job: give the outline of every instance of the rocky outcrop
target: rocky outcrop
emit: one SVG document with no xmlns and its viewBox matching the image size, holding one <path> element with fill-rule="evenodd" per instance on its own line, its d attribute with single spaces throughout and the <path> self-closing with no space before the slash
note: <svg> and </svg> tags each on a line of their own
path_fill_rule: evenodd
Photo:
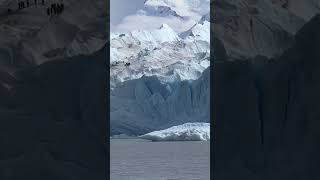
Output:
<svg viewBox="0 0 320 180">
<path fill-rule="evenodd" d="M 320 45 L 320 16 L 318 15 L 300 29 L 294 38 L 295 42 L 292 47 L 285 51 L 280 57 L 275 59 L 259 56 L 252 59 L 231 62 L 226 60 L 217 62 L 213 65 L 214 96 L 213 113 L 214 123 L 213 178 L 217 180 L 232 180 L 236 179 L 263 180 L 276 179 L 283 180 L 296 179 L 300 180 L 307 179 L 316 179 L 320 176 L 318 167 L 320 160 L 319 153 L 320 149 L 319 142 L 320 137 L 319 130 L 320 126 L 319 119 L 320 98 L 319 94 L 320 88 L 320 55 L 318 49 Z M 220 58 L 229 58 L 220 53 Z"/>
</svg>

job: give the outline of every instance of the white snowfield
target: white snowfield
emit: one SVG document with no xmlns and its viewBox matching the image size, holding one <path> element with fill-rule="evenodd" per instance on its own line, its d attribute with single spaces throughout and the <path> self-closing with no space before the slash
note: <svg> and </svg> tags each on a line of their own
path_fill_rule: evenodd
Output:
<svg viewBox="0 0 320 180">
<path fill-rule="evenodd" d="M 154 141 L 210 141 L 210 123 L 187 123 L 180 125 L 171 127 L 167 129 L 156 131 L 140 136 L 140 138 L 141 138 Z"/>
</svg>

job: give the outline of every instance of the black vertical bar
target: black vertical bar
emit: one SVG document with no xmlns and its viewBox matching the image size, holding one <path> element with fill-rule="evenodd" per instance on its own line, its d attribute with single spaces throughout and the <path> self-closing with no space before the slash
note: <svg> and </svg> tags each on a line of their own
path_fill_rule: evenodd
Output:
<svg viewBox="0 0 320 180">
<path fill-rule="evenodd" d="M 104 107 L 106 111 L 105 115 L 106 115 L 104 123 L 105 131 L 105 135 L 103 141 L 104 139 L 105 145 L 105 150 L 107 159 L 106 164 L 106 174 L 107 178 L 105 179 L 110 179 L 110 137 L 109 139 L 110 133 L 110 0 L 107 0 L 106 15 L 107 13 L 107 21 L 106 25 L 108 41 L 107 44 L 107 53 L 106 51 L 107 57 L 105 62 L 106 70 L 107 68 L 106 74 L 107 72 L 106 78 L 107 78 L 105 82 L 105 94 L 104 92 L 105 97 Z"/>
</svg>

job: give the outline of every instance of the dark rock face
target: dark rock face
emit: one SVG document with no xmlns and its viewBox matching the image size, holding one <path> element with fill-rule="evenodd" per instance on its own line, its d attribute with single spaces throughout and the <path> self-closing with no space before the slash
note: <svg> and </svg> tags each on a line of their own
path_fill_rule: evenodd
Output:
<svg viewBox="0 0 320 180">
<path fill-rule="evenodd" d="M 105 136 L 109 133 L 106 128 L 106 93 L 107 74 L 106 70 L 107 46 L 92 55 L 76 56 L 69 58 L 47 62 L 40 65 L 23 69 L 15 74 L 15 78 L 3 72 L 0 81 L 0 99 L 0 179 L 35 179 L 70 180 L 107 179 L 107 151 L 105 143 Z"/>
<path fill-rule="evenodd" d="M 294 179 L 301 180 L 305 179 L 312 180 L 319 179 L 320 175 L 319 169 L 320 165 L 320 123 L 319 119 L 320 115 L 320 83 L 319 79 L 320 75 L 320 17 L 318 14 L 300 30 L 295 37 L 295 44 L 277 59 L 269 59 L 261 56 L 248 60 L 229 62 L 225 60 L 218 61 L 213 66 L 214 88 L 214 132 L 213 167 L 214 171 L 212 175 L 214 180 L 231 180 L 238 179 L 257 180 L 263 179 L 267 180 L 274 179 L 285 180 Z"/>
</svg>

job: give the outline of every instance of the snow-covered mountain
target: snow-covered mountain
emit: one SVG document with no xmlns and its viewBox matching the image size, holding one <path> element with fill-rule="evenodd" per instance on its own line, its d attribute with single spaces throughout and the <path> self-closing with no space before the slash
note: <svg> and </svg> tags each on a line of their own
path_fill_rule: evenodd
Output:
<svg viewBox="0 0 320 180">
<path fill-rule="evenodd" d="M 173 10 L 177 15 L 182 17 L 185 16 L 190 17 L 194 17 L 198 15 L 202 15 L 206 14 L 209 10 L 210 6 L 210 0 L 146 0 L 145 2 L 145 6 L 149 8 L 154 7 L 155 9 L 162 10 L 158 8 L 161 7 L 166 7 L 166 8 L 171 10 L 170 16 Z"/>
<path fill-rule="evenodd" d="M 127 80 L 136 79 L 140 78 L 144 75 L 150 76 L 155 75 L 163 82 L 170 82 L 178 80 L 196 80 L 201 74 L 210 64 L 209 60 L 210 52 L 210 22 L 205 21 L 196 24 L 186 32 L 179 34 L 166 24 L 164 24 L 157 29 L 149 31 L 147 30 L 137 30 L 127 33 L 112 33 L 110 42 L 111 50 L 111 67 L 110 71 L 111 81 L 110 85 L 113 89 L 118 84 Z"/>
<path fill-rule="evenodd" d="M 141 29 L 147 30 L 154 29 L 158 27 L 163 23 L 167 24 L 177 32 L 179 33 L 183 32 L 187 30 L 192 26 L 201 20 L 202 16 L 206 14 L 210 11 L 210 0 L 146 0 L 142 6 L 140 10 L 127 16 L 121 20 L 121 22 L 113 26 L 112 27 L 112 31 L 122 32 L 126 32 L 134 30 Z"/>
<path fill-rule="evenodd" d="M 170 127 L 170 128 L 158 131 L 154 131 L 141 136 L 139 137 L 141 138 L 150 140 L 155 141 L 209 141 L 210 139 L 210 123 L 186 123 L 181 125 Z"/>
</svg>

